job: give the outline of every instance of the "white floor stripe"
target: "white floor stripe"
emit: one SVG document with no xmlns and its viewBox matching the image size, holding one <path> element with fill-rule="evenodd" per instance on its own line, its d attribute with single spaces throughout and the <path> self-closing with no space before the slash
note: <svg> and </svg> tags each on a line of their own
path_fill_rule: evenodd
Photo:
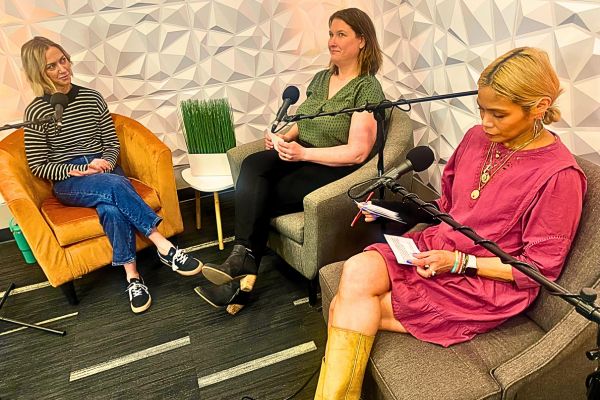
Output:
<svg viewBox="0 0 600 400">
<path fill-rule="evenodd" d="M 10 294 L 10 296 L 39 289 L 42 288 L 50 286 L 50 284 L 48 281 L 44 282 L 43 282 L 26 286 L 22 287 L 18 287 L 12 290 Z M 5 291 L 1 292 L 0 293 L 0 297 L 4 296 Z"/>
<path fill-rule="evenodd" d="M 210 247 L 218 246 L 218 240 L 214 240 L 216 241 L 211 241 L 188 247 L 183 249 L 186 253 Z M 223 239 L 223 242 L 226 243 L 233 241 L 235 238 L 234 236 L 230 236 Z"/>
<path fill-rule="evenodd" d="M 45 281 L 40 283 L 30 285 L 16 288 L 12 290 L 9 296 L 24 293 L 35 290 L 51 286 L 49 282 Z M 218 246 L 218 240 L 215 240 L 188 247 L 183 249 L 186 252 L 190 252 L 207 248 L 211 247 Z M 230 236 L 223 239 L 224 243 L 232 242 L 235 238 L 234 236 Z M 1 291 L 0 294 L 0 298 L 4 295 L 5 291 Z"/>
<path fill-rule="evenodd" d="M 293 302 L 294 306 L 296 306 L 310 302 L 308 297 L 305 297 L 303 298 L 298 299 Z"/>
<path fill-rule="evenodd" d="M 182 338 L 156 346 L 134 353 L 86 368 L 72 372 L 68 381 L 72 382 L 84 378 L 121 366 L 137 361 L 156 355 L 188 345 L 190 344 L 190 337 L 188 336 Z"/>
<path fill-rule="evenodd" d="M 33 323 L 33 324 L 40 325 L 45 325 L 45 324 L 57 321 L 68 318 L 73 317 L 78 315 L 78 312 L 77 312 L 65 315 L 42 321 Z M 28 329 L 28 327 L 20 327 L 11 330 L 0 333 L 0 336 L 8 335 L 8 334 L 16 332 L 23 330 Z M 30 323 L 29 321 L 24 321 L 22 322 L 26 322 Z"/>
<path fill-rule="evenodd" d="M 258 359 L 212 374 L 198 378 L 198 384 L 199 388 L 202 388 L 256 370 L 315 350 L 318 349 L 313 341 L 311 341 Z"/>
</svg>

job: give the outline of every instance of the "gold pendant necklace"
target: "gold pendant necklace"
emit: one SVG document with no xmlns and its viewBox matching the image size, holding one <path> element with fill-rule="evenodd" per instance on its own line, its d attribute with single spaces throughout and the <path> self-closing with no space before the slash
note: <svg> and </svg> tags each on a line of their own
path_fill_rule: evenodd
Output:
<svg viewBox="0 0 600 400">
<path fill-rule="evenodd" d="M 480 182 L 484 184 L 488 182 L 491 177 L 490 175 L 490 171 L 492 168 L 491 164 L 487 164 L 489 165 L 486 165 L 480 176 Z"/>
<path fill-rule="evenodd" d="M 481 170 L 477 188 L 472 191 L 470 195 L 471 199 L 476 200 L 479 198 L 482 190 L 495 174 L 502 169 L 502 168 L 516 152 L 522 149 L 537 139 L 539 132 L 536 132 L 532 138 L 512 150 L 504 159 L 500 161 L 497 167 L 494 164 L 492 153 L 496 146 L 495 142 L 490 143 L 490 146 L 487 151 L 484 163 Z M 500 158 L 499 152 L 496 151 L 495 158 Z"/>
</svg>

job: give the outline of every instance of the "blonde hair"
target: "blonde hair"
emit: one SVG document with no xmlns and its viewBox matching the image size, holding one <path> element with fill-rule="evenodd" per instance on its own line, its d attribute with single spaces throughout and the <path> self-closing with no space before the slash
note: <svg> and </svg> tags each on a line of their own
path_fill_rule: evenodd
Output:
<svg viewBox="0 0 600 400">
<path fill-rule="evenodd" d="M 528 113 L 542 98 L 546 97 L 550 99 L 550 105 L 541 119 L 545 125 L 560 120 L 560 111 L 554 103 L 562 91 L 559 80 L 555 71 L 551 65 L 547 53 L 540 49 L 528 47 L 520 47 L 512 50 L 499 57 L 484 69 L 478 81 L 478 88 L 490 87 L 498 94 L 521 106 L 524 111 Z"/>
<path fill-rule="evenodd" d="M 340 19 L 350 26 L 357 36 L 363 38 L 365 42 L 364 46 L 360 51 L 358 57 L 359 71 L 359 75 L 367 75 L 365 74 L 375 75 L 378 71 L 383 61 L 383 55 L 376 36 L 375 28 L 371 19 L 365 12 L 356 8 L 349 8 L 337 11 L 330 16 L 329 23 L 330 27 L 334 19 Z M 334 64 L 330 63 L 329 67 L 332 73 L 338 74 L 338 67 Z"/>
<path fill-rule="evenodd" d="M 46 52 L 50 47 L 54 47 L 60 50 L 71 63 L 71 57 L 62 46 L 44 37 L 37 36 L 24 44 L 21 48 L 21 60 L 27 78 L 36 96 L 42 96 L 45 94 L 54 94 L 57 90 L 54 84 L 46 74 Z"/>
</svg>

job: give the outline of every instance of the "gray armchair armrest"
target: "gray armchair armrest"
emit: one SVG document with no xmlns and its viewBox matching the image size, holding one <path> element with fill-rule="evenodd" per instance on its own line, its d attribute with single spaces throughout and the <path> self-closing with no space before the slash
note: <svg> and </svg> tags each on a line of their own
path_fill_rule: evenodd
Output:
<svg viewBox="0 0 600 400">
<path fill-rule="evenodd" d="M 536 397 L 536 388 L 554 386 L 552 382 L 556 380 L 555 374 L 563 375 L 571 371 L 580 371 L 582 362 L 588 362 L 584 356 L 585 351 L 595 347 L 596 326 L 573 310 L 572 310 L 556 325 L 538 341 L 516 356 L 508 360 L 493 370 L 492 374 L 503 388 L 504 398 L 530 398 L 527 394 L 530 390 L 531 397 Z M 574 384 L 583 386 L 585 376 L 579 376 Z M 562 398 L 569 398 L 570 389 L 565 387 L 566 393 Z M 590 365 L 590 373 L 594 367 Z M 557 393 L 557 398 L 562 397 Z"/>
<path fill-rule="evenodd" d="M 380 225 L 367 223 L 360 221 L 351 228 L 350 223 L 358 211 L 357 207 L 347 195 L 347 191 L 353 184 L 373 178 L 377 176 L 375 158 L 366 165 L 349 175 L 316 190 L 307 195 L 304 199 L 304 223 L 303 264 L 306 269 L 304 272 L 309 279 L 315 278 L 320 267 L 330 263 L 348 258 L 375 240 L 380 229 Z"/>
<path fill-rule="evenodd" d="M 235 185 L 239 176 L 240 171 L 242 162 L 248 155 L 252 154 L 265 149 L 264 139 L 260 139 L 255 141 L 244 144 L 233 148 L 227 151 L 227 155 L 230 166 L 234 184 Z"/>
</svg>

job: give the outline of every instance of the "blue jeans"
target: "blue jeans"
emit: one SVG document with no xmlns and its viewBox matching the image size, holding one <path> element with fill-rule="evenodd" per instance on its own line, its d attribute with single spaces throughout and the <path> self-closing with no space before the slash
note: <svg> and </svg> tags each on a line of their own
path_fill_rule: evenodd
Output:
<svg viewBox="0 0 600 400">
<path fill-rule="evenodd" d="M 95 207 L 102 226 L 113 248 L 113 265 L 121 265 L 134 262 L 136 257 L 136 250 L 135 229 L 147 237 L 162 220 L 141 198 L 134 189 L 130 181 L 125 176 L 121 168 L 117 166 L 111 173 L 101 173 L 79 177 L 73 177 L 63 180 L 54 182 L 53 193 L 60 202 L 68 206 Z M 100 155 L 76 157 L 67 163 L 71 164 L 87 164 Z"/>
</svg>

